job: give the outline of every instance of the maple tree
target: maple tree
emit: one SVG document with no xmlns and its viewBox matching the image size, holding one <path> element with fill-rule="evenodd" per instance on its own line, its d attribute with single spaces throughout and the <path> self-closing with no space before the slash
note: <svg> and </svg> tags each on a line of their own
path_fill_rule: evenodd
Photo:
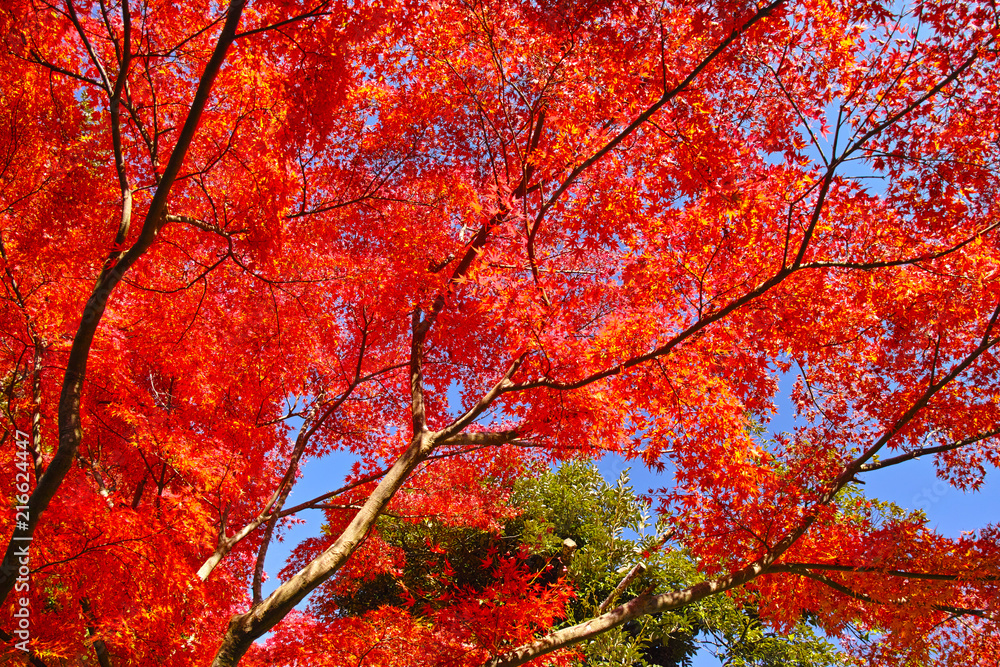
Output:
<svg viewBox="0 0 1000 667">
<path fill-rule="evenodd" d="M 634 620 L 736 590 L 754 596 L 764 622 L 786 630 L 806 614 L 834 637 L 856 625 L 872 635 L 845 648 L 872 665 L 931 660 L 984 665 L 999 653 L 996 524 L 953 539 L 934 532 L 920 514 L 891 512 L 854 489 L 866 474 L 933 455 L 940 475 L 962 489 L 977 489 L 1000 458 L 997 361 L 999 326 L 997 11 L 990 2 L 563 2 L 230 1 L 142 2 L 11 0 L 0 11 L 4 79 L 0 87 L 3 447 L 6 549 L 0 584 L 7 609 L 26 593 L 31 612 L 31 661 L 96 659 L 102 664 L 235 664 L 283 618 L 296 635 L 348 647 L 370 660 L 505 665 L 571 662 L 572 646 Z M 400 553 L 378 535 L 378 516 L 433 517 L 444 525 L 495 531 L 511 516 L 510 485 L 529 463 L 608 453 L 676 469 L 676 484 L 656 498 L 672 538 L 698 562 L 703 581 L 646 592 L 583 622 L 554 630 L 572 591 L 535 585 L 514 562 L 500 573 L 490 602 L 430 624 L 387 607 L 329 628 L 292 609 L 325 581 L 398 569 Z M 263 559 L 284 524 L 313 507 L 326 511 L 332 542 L 265 597 Z M 293 508 L 287 502 L 302 463 L 344 448 L 360 460 L 344 484 Z M 755 432 L 773 414 L 779 376 L 793 372 L 800 426 L 771 440 Z M 15 590 L 26 543 L 30 544 L 30 591 Z M 4 616 L 5 658 L 23 655 Z M 406 637 L 408 654 L 386 653 L 387 637 Z M 497 628 L 487 639 L 467 632 L 469 624 Z M 304 648 L 291 642 L 281 660 L 296 661 Z"/>
</svg>

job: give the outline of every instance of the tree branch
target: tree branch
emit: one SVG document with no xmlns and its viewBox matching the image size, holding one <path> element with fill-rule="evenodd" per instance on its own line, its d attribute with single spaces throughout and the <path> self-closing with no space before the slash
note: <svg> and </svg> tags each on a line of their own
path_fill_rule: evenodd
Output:
<svg viewBox="0 0 1000 667">
<path fill-rule="evenodd" d="M 958 441 L 944 445 L 922 448 L 890 458 L 861 466 L 859 472 L 868 472 L 888 467 L 927 455 L 931 455 L 952 450 L 987 439 L 994 436 L 1000 435 L 1000 429 L 995 429 Z"/>
<path fill-rule="evenodd" d="M 805 569 L 789 571 L 824 584 L 830 588 L 856 600 L 870 604 L 902 606 L 907 604 L 907 600 L 878 600 L 864 593 L 857 591 L 826 576 Z M 929 606 L 935 610 L 952 614 L 956 616 L 971 615 L 987 619 L 993 618 L 984 610 L 955 607 L 947 605 L 934 604 Z"/>
<path fill-rule="evenodd" d="M 92 641 L 94 650 L 100 667 L 111 667 L 111 663 L 107 648 L 106 642 L 98 637 L 98 632 L 96 628 L 97 622 L 96 616 L 88 599 L 83 597 L 80 602 L 83 613 L 87 620 L 86 630 L 89 637 L 94 638 Z"/>
<path fill-rule="evenodd" d="M 421 311 L 419 307 L 413 310 L 412 317 L 410 363 L 410 384 L 412 431 L 414 436 L 427 430 L 427 425 L 423 393 L 423 350 L 425 338 L 431 322 L 429 320 L 425 323 L 421 321 Z"/>
<path fill-rule="evenodd" d="M 453 437 L 475 421 L 501 394 L 505 388 L 512 386 L 511 379 L 523 363 L 527 355 L 523 353 L 511 364 L 502 378 L 472 407 L 452 423 L 436 434 L 442 441 Z"/>
<path fill-rule="evenodd" d="M 999 576 L 989 575 L 983 576 L 970 573 L 933 573 L 879 568 L 874 566 L 859 566 L 817 563 L 784 562 L 774 565 L 769 569 L 769 573 L 778 573 L 782 572 L 797 573 L 803 570 L 814 570 L 864 574 L 877 574 L 902 578 L 937 581 L 960 581 L 965 582 L 988 581 L 992 582 L 1000 580 Z"/>
<path fill-rule="evenodd" d="M 557 631 L 486 663 L 487 667 L 512 667 L 523 664 L 540 656 L 591 638 L 643 615 L 665 611 L 685 606 L 709 596 L 743 585 L 772 569 L 783 554 L 789 550 L 808 530 L 816 520 L 819 508 L 830 503 L 839 491 L 853 479 L 862 465 L 906 426 L 938 391 L 953 380 L 989 348 L 998 342 L 989 338 L 1000 314 L 1000 304 L 988 321 L 981 342 L 940 381 L 929 386 L 925 391 L 879 440 L 848 465 L 813 506 L 813 510 L 804 517 L 798 526 L 753 562 L 729 574 L 696 584 L 682 590 L 651 596 L 641 596 L 611 611 L 577 625 Z M 823 576 L 810 573 L 806 576 Z"/>
<path fill-rule="evenodd" d="M 417 466 L 427 458 L 435 444 L 433 435 L 425 431 L 414 435 L 407 449 L 389 470 L 347 527 L 329 548 L 280 586 L 267 598 L 247 612 L 232 619 L 213 663 L 213 667 L 234 667 L 256 639 L 272 628 L 314 589 L 332 576 L 361 544 L 389 502 Z"/>
</svg>

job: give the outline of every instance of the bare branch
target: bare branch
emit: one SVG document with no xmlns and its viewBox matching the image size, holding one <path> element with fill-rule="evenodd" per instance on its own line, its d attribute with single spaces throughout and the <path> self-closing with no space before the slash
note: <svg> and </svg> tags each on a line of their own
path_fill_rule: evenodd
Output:
<svg viewBox="0 0 1000 667">
<path fill-rule="evenodd" d="M 202 230 L 214 233 L 223 236 L 228 237 L 233 234 L 238 233 L 237 231 L 229 231 L 222 229 L 217 226 L 199 219 L 190 216 L 173 214 L 168 213 L 164 217 L 165 222 L 172 223 L 180 223 L 190 225 Z"/>
<path fill-rule="evenodd" d="M 109 98 L 113 96 L 111 83 L 106 71 L 101 61 L 93 47 L 82 25 L 79 20 L 76 10 L 71 0 L 66 0 L 68 15 L 82 41 L 91 61 L 97 69 L 101 79 L 102 86 L 108 94 Z"/>
<path fill-rule="evenodd" d="M 740 35 L 755 24 L 769 15 L 777 8 L 783 4 L 785 0 L 775 0 L 757 10 L 747 22 L 735 29 L 694 67 L 687 77 L 672 88 L 663 91 L 663 95 L 624 129 L 590 157 L 572 170 L 568 176 L 546 201 L 536 216 L 536 224 L 561 197 L 579 176 L 613 150 L 647 121 L 661 108 L 686 89 L 697 77 L 704 70 L 731 45 L 739 39 Z"/>
<path fill-rule="evenodd" d="M 235 665 L 255 640 L 273 627 L 313 590 L 336 573 L 360 545 L 397 491 L 401 488 L 414 469 L 427 458 L 435 444 L 433 435 L 425 431 L 414 435 L 406 451 L 390 468 L 347 527 L 329 548 L 280 586 L 268 597 L 245 614 L 233 616 L 212 667 Z"/>
<path fill-rule="evenodd" d="M 1000 221 L 987 227 L 955 245 L 935 253 L 925 254 L 900 259 L 870 262 L 846 262 L 828 261 L 810 262 L 800 268 L 840 268 L 869 271 L 881 268 L 895 267 L 920 264 L 942 258 L 959 250 L 1000 227 Z"/>
<path fill-rule="evenodd" d="M 774 545 L 762 556 L 745 566 L 728 574 L 677 591 L 651 596 L 643 595 L 602 615 L 579 624 L 555 632 L 486 663 L 488 667 L 512 667 L 523 664 L 540 656 L 593 637 L 638 617 L 685 606 L 709 596 L 740 586 L 771 570 L 780 558 L 806 533 L 816 520 L 819 508 L 830 503 L 841 489 L 853 480 L 859 469 L 882 447 L 910 423 L 936 393 L 953 380 L 988 349 L 998 342 L 990 337 L 1000 314 L 1000 304 L 988 321 L 979 345 L 938 382 L 932 384 L 925 391 L 883 436 L 846 467 L 814 505 L 813 510 L 804 517 L 797 527 Z M 802 573 L 806 576 L 822 577 L 816 573 Z M 975 613 L 975 610 L 959 610 L 965 613 Z"/>
</svg>

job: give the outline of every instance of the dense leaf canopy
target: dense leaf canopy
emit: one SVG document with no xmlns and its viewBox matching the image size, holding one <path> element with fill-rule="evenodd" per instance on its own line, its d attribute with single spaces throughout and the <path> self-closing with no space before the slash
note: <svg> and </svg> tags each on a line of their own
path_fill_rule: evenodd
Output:
<svg viewBox="0 0 1000 667">
<path fill-rule="evenodd" d="M 9 0 L 0 7 L 0 405 L 2 412 L 3 658 L 43 664 L 234 665 L 284 618 L 317 646 L 338 646 L 346 664 L 517 664 L 573 661 L 573 645 L 629 623 L 722 595 L 753 601 L 764 625 L 782 633 L 808 617 L 866 664 L 993 664 L 1000 653 L 998 525 L 952 538 L 857 491 L 867 472 L 904 475 L 913 458 L 932 456 L 943 479 L 976 490 L 1000 459 L 1000 216 L 1000 105 L 997 10 L 993 1 L 594 1 L 195 0 Z M 699 576 L 656 585 L 576 623 L 557 628 L 577 590 L 533 584 L 512 560 L 482 606 L 471 597 L 435 622 L 387 606 L 329 625 L 294 607 L 318 586 L 399 571 L 406 557 L 380 529 L 379 517 L 496 533 L 519 511 L 510 496 L 515 480 L 540 463 L 611 453 L 677 473 L 653 501 L 669 537 L 658 549 L 690 554 Z M 319 508 L 329 532 L 304 545 L 281 585 L 266 597 L 261 590 L 265 554 L 286 523 Z M 330 480 L 327 494 L 294 507 L 287 500 L 303 463 L 345 449 L 360 461 L 347 480 Z M 794 375 L 798 427 L 764 438 L 784 374 Z M 292 664 L 306 648 L 289 640 L 280 659 Z M 385 637 L 407 637 L 408 652 L 386 651 Z M 497 631 L 485 639 L 461 628 L 492 622 Z"/>
</svg>

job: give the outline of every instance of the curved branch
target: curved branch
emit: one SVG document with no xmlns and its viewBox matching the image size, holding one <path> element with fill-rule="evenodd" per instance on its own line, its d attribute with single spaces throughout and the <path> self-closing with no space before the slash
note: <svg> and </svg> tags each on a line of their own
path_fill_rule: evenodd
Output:
<svg viewBox="0 0 1000 667">
<path fill-rule="evenodd" d="M 772 2 L 757 10 L 751 18 L 732 32 L 695 66 L 685 79 L 669 90 L 665 90 L 662 96 L 624 129 L 589 158 L 573 169 L 569 175 L 547 200 L 536 216 L 536 224 L 558 200 L 581 174 L 587 170 L 632 134 L 660 109 L 688 87 L 700 73 L 704 70 L 748 29 L 758 22 L 770 15 L 773 11 L 783 4 L 785 0 L 772 0 Z"/>
</svg>

